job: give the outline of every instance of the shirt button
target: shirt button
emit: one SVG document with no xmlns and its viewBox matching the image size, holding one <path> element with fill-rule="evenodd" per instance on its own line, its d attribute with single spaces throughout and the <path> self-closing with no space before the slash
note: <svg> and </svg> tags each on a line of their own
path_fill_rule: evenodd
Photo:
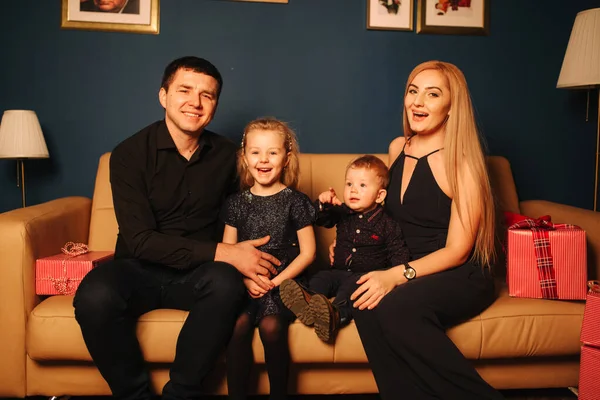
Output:
<svg viewBox="0 0 600 400">
<path fill-rule="evenodd" d="M 357 229 L 356 232 L 358 235 L 360 233 L 360 229 Z"/>
<path fill-rule="evenodd" d="M 352 252 L 356 253 L 355 252 L 358 250 L 356 248 L 352 248 Z"/>
<path fill-rule="evenodd" d="M 361 215 L 358 216 L 358 218 L 362 219 L 363 217 L 362 213 Z"/>
</svg>

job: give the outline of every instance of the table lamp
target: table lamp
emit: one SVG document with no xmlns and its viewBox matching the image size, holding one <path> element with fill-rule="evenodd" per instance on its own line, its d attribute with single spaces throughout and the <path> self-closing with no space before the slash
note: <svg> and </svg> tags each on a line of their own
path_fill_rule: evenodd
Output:
<svg viewBox="0 0 600 400">
<path fill-rule="evenodd" d="M 598 167 L 600 148 L 600 90 L 598 90 L 600 86 L 600 7 L 579 12 L 576 17 L 566 51 L 557 84 L 557 88 L 588 89 L 586 120 L 588 120 L 590 90 L 594 89 L 598 91 L 598 112 L 597 119 L 595 176 L 594 197 L 594 211 L 597 211 L 598 183 Z"/>
<path fill-rule="evenodd" d="M 22 202 L 22 206 L 26 208 L 25 175 L 24 163 L 25 159 L 38 158 L 48 158 L 49 154 L 39 122 L 35 112 L 30 110 L 7 110 L 3 114 L 0 124 L 0 158 L 17 159 L 17 186 L 21 188 Z"/>
</svg>

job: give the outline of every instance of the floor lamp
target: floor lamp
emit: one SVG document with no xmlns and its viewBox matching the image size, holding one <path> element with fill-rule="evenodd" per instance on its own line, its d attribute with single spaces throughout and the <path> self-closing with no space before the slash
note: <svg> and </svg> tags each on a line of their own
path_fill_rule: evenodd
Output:
<svg viewBox="0 0 600 400">
<path fill-rule="evenodd" d="M 26 208 L 25 175 L 25 170 L 24 163 L 25 159 L 40 158 L 48 158 L 49 154 L 38 119 L 34 111 L 26 110 L 6 110 L 3 115 L 0 124 L 0 158 L 11 159 L 17 159 L 17 186 L 21 188 L 22 206 Z"/>
<path fill-rule="evenodd" d="M 586 120 L 588 122 L 590 92 L 595 89 L 598 93 L 598 105 L 596 143 L 595 179 L 594 194 L 594 211 L 597 211 L 598 184 L 600 145 L 600 7 L 579 12 L 576 17 L 564 58 L 557 84 L 557 88 L 588 89 Z"/>
</svg>

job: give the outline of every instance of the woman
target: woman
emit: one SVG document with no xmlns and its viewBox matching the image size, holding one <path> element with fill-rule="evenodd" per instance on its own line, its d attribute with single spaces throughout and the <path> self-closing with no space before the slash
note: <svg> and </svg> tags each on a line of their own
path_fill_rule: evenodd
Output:
<svg viewBox="0 0 600 400">
<path fill-rule="evenodd" d="M 484 381 L 447 336 L 444 330 L 480 313 L 494 301 L 495 293 L 490 269 L 494 256 L 494 206 L 483 154 L 466 81 L 461 71 L 454 65 L 437 61 L 430 61 L 417 66 L 409 76 L 404 99 L 404 136 L 393 140 L 389 148 L 391 168 L 386 209 L 402 226 L 413 261 L 386 270 L 368 273 L 358 281 L 359 287 L 353 294 L 356 324 L 380 392 L 382 399 L 502 399 L 501 395 Z"/>
</svg>

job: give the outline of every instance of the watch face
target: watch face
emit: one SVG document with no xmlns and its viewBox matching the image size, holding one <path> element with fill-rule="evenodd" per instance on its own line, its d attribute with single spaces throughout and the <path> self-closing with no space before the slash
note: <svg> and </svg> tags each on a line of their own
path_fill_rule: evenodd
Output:
<svg viewBox="0 0 600 400">
<path fill-rule="evenodd" d="M 407 268 L 405 268 L 404 275 L 408 280 L 412 279 L 416 276 L 416 272 L 413 268 L 409 267 Z"/>
</svg>

